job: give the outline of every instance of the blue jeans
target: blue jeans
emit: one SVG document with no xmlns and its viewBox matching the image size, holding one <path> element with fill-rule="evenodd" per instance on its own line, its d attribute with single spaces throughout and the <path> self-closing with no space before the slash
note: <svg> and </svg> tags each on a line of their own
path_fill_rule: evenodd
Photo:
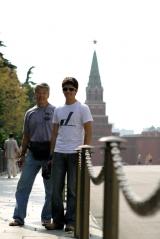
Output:
<svg viewBox="0 0 160 239">
<path fill-rule="evenodd" d="M 77 153 L 71 154 L 58 153 L 54 153 L 52 168 L 52 215 L 53 221 L 57 224 L 61 225 L 68 224 L 74 225 L 75 223 L 75 215 L 76 193 L 76 167 L 78 160 L 78 155 Z M 65 178 L 67 172 L 67 198 L 66 213 L 64 214 L 63 193 L 65 182 Z"/>
<path fill-rule="evenodd" d="M 31 152 L 29 152 L 25 160 L 20 179 L 19 179 L 15 196 L 16 196 L 16 206 L 14 211 L 13 218 L 20 222 L 20 223 L 24 223 L 24 218 L 25 220 L 27 207 L 29 197 L 35 178 L 42 166 L 46 166 L 47 160 L 38 161 L 33 158 Z M 45 202 L 42 211 L 41 216 L 41 220 L 46 220 L 51 219 L 51 194 L 52 196 L 51 189 L 51 179 L 45 180 L 47 179 L 43 179 L 44 186 L 45 190 Z"/>
</svg>

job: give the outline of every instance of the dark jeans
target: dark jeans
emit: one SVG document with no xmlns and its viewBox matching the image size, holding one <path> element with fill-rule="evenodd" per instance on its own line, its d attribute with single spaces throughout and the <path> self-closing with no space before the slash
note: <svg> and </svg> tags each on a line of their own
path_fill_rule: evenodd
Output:
<svg viewBox="0 0 160 239">
<path fill-rule="evenodd" d="M 71 154 L 58 153 L 54 153 L 52 172 L 52 203 L 52 213 L 53 221 L 56 223 L 61 225 L 68 224 L 74 225 L 75 223 L 75 214 L 76 192 L 76 165 L 78 161 L 78 155 L 77 153 Z M 67 172 L 67 198 L 66 213 L 64 213 L 63 194 L 64 187 L 65 183 L 65 178 Z"/>
</svg>

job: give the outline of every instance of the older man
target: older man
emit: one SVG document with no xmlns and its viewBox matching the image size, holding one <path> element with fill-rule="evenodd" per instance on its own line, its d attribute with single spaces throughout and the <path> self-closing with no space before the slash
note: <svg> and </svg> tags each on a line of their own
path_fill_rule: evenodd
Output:
<svg viewBox="0 0 160 239">
<path fill-rule="evenodd" d="M 49 87 L 47 83 L 42 83 L 35 86 L 35 97 L 37 104 L 26 112 L 24 120 L 23 134 L 22 143 L 22 150 L 20 158 L 19 163 L 22 167 L 22 171 L 21 176 L 18 183 L 16 193 L 16 205 L 13 216 L 13 221 L 8 224 L 11 226 L 20 226 L 24 225 L 24 220 L 26 216 L 26 212 L 29 196 L 36 176 L 42 167 L 42 171 L 47 167 L 50 155 L 50 146 L 52 127 L 53 116 L 55 107 L 51 105 L 48 101 L 49 95 Z M 45 202 L 42 211 L 41 216 L 42 226 L 51 221 L 51 192 L 50 177 L 43 173 L 43 181 L 45 189 Z"/>
</svg>

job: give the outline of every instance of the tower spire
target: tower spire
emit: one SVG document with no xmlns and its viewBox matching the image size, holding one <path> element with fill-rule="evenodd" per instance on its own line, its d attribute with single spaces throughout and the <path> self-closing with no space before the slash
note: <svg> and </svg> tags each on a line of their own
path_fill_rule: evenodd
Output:
<svg viewBox="0 0 160 239">
<path fill-rule="evenodd" d="M 86 97 L 87 95 L 86 103 L 95 102 L 103 102 L 103 87 L 101 85 L 101 81 L 99 71 L 97 56 L 95 49 L 94 51 L 92 61 L 90 72 L 89 78 L 88 85 L 86 88 Z M 92 42 L 95 44 L 97 44 L 97 41 L 95 40 Z"/>
<path fill-rule="evenodd" d="M 92 61 L 90 73 L 89 78 L 88 87 L 101 87 L 101 81 L 100 77 L 98 64 L 96 50 L 94 50 Z M 94 40 L 93 43 L 95 45 L 97 44 L 97 40 Z"/>
</svg>

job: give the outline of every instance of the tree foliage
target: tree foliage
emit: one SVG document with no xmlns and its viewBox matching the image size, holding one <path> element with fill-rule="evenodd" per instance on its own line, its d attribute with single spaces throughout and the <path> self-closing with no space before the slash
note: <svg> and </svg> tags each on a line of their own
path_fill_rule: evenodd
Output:
<svg viewBox="0 0 160 239">
<path fill-rule="evenodd" d="M 16 67 L 10 63 L 4 58 L 2 53 L 0 53 L 0 91 L 1 89 L 0 98 L 0 145 L 2 148 L 2 142 L 9 132 L 13 132 L 17 137 L 21 137 L 21 135 L 23 123 L 24 114 L 26 110 L 29 106 L 30 104 L 28 94 L 26 87 L 23 87 L 18 79 L 16 72 Z"/>
<path fill-rule="evenodd" d="M 33 107 L 31 106 L 35 105 L 36 101 L 35 103 L 34 90 L 33 86 L 36 84 L 32 81 L 31 80 L 32 69 L 35 67 L 33 65 L 32 68 L 31 66 L 27 72 L 27 74 L 25 82 L 22 84 L 23 88 L 27 89 L 26 90 L 27 95 L 28 97 L 29 103 L 29 107 Z"/>
<path fill-rule="evenodd" d="M 17 67 L 9 62 L 8 60 L 4 58 L 2 53 L 0 51 L 0 147 L 3 147 L 3 143 L 6 138 L 10 132 L 14 133 L 14 134 L 19 141 L 21 141 L 23 123 L 24 115 L 27 109 L 31 107 L 35 104 L 34 92 L 34 88 L 32 87 L 36 84 L 31 80 L 32 69 L 35 67 L 33 66 L 28 69 L 27 74 L 25 82 L 21 84 L 17 76 L 16 69 Z M 2 47 L 6 47 L 2 41 L 0 41 L 0 48 Z"/>
</svg>

